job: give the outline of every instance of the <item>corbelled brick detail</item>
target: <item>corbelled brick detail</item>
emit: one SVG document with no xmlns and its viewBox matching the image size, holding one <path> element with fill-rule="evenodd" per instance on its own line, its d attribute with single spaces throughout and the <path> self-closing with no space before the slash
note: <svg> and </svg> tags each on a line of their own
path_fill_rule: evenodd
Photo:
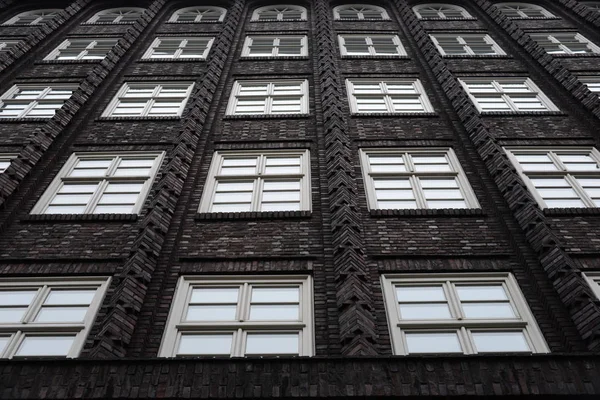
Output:
<svg viewBox="0 0 600 400">
<path fill-rule="evenodd" d="M 589 23 L 596 27 L 600 27 L 600 13 L 594 11 L 585 6 L 581 2 L 574 0 L 558 0 L 559 2 Z"/>
</svg>

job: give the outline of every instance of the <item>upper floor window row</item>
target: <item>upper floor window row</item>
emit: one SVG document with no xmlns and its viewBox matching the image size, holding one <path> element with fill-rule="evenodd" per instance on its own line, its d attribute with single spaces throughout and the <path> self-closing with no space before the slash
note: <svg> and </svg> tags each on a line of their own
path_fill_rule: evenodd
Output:
<svg viewBox="0 0 600 400">
<path fill-rule="evenodd" d="M 387 12 L 384 8 L 378 6 L 362 4 L 349 4 L 335 7 L 333 10 L 334 18 L 338 20 L 389 20 L 390 18 Z"/>
<path fill-rule="evenodd" d="M 69 61 L 92 60 L 103 60 L 109 52 L 116 44 L 118 40 L 117 38 L 67 38 L 54 50 L 43 59 L 47 61 L 52 60 Z"/>
<path fill-rule="evenodd" d="M 544 18 L 556 18 L 556 16 L 542 7 L 534 4 L 524 3 L 514 3 L 497 3 L 496 5 L 508 18 L 513 19 L 521 19 Z"/>
<path fill-rule="evenodd" d="M 41 9 L 37 10 L 33 10 L 24 12 L 17 15 L 5 21 L 2 25 L 36 25 L 44 23 L 52 19 L 58 15 L 62 10 L 60 9 Z"/>
<path fill-rule="evenodd" d="M 0 97 L 0 119 L 7 118 L 50 118 L 54 116 L 56 110 L 60 109 L 71 96 L 77 85 L 70 83 L 63 84 L 54 84 L 47 86 L 43 85 L 25 84 L 16 84 Z"/>
<path fill-rule="evenodd" d="M 188 7 L 175 11 L 169 19 L 168 22 L 190 23 L 214 23 L 221 22 L 224 20 L 226 13 L 226 9 L 220 7 L 210 6 L 202 6 L 200 7 Z"/>
<path fill-rule="evenodd" d="M 304 7 L 293 5 L 275 5 L 273 6 L 267 6 L 255 9 L 252 15 L 252 21 L 284 21 L 307 20 L 307 11 Z"/>
<path fill-rule="evenodd" d="M 98 12 L 85 23 L 92 24 L 131 24 L 138 20 L 142 14 L 146 10 L 138 7 L 128 7 L 126 8 L 116 8 L 103 10 Z"/>
<path fill-rule="evenodd" d="M 421 4 L 413 7 L 413 10 L 419 19 L 473 19 L 473 17 L 463 8 L 459 6 L 447 4 Z"/>
</svg>

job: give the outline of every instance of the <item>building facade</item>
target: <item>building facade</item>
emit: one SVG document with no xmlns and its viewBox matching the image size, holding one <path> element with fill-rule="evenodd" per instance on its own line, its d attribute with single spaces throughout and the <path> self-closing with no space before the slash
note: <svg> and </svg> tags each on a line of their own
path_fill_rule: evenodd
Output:
<svg viewBox="0 0 600 400">
<path fill-rule="evenodd" d="M 506 2 L 479 0 L 434 3 L 398 0 L 360 4 L 319 0 L 277 3 L 255 1 L 0 1 L 0 399 L 218 398 L 519 396 L 554 395 L 558 398 L 597 398 L 600 387 L 600 2 L 573 0 Z"/>
</svg>

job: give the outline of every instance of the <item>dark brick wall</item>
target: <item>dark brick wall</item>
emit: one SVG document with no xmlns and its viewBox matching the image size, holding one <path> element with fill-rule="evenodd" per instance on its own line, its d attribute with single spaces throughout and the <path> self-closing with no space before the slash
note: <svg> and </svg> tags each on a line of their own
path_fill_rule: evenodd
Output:
<svg viewBox="0 0 600 400">
<path fill-rule="evenodd" d="M 553 57 L 545 54 L 526 32 L 548 29 L 578 29 L 600 45 L 599 20 L 575 1 L 541 2 L 560 18 L 528 21 L 506 19 L 489 0 L 455 1 L 468 9 L 477 20 L 421 21 L 411 12 L 412 2 L 397 0 L 377 3 L 387 9 L 391 21 L 334 21 L 331 10 L 336 4 L 321 0 L 300 3 L 309 9 L 307 22 L 250 22 L 252 10 L 266 3 L 237 0 L 222 4 L 228 11 L 223 23 L 185 24 L 166 22 L 175 9 L 196 4 L 192 1 L 153 0 L 127 3 L 78 0 L 64 5 L 65 11 L 54 22 L 35 27 L 0 27 L 0 35 L 22 37 L 19 47 L 0 59 L 0 93 L 19 82 L 79 82 L 73 98 L 49 121 L 0 121 L 0 152 L 20 153 L 0 180 L 0 276 L 43 276 L 101 275 L 114 277 L 80 359 L 50 363 L 38 361 L 0 361 L 0 398 L 223 397 L 505 395 L 548 394 L 590 396 L 600 393 L 598 359 L 600 348 L 600 303 L 582 278 L 581 271 L 600 271 L 599 210 L 540 210 L 503 152 L 503 145 L 599 145 L 600 100 L 576 80 L 574 72 L 600 73 L 597 57 Z M 156 360 L 177 280 L 183 274 L 264 274 L 306 273 L 314 277 L 315 339 L 316 357 L 312 360 Z M 379 278 L 383 272 L 470 272 L 512 271 L 552 352 L 549 356 L 393 357 Z M 214 150 L 310 149 L 312 212 L 227 215 L 197 213 Z M 166 151 L 166 157 L 140 215 L 61 216 L 28 216 L 34 205 L 73 151 Z M 358 149 L 382 147 L 453 147 L 482 208 L 478 210 L 368 211 Z M 436 112 L 425 116 L 351 116 L 344 79 L 358 77 L 419 77 Z M 460 76 L 529 76 L 561 110 L 550 114 L 480 116 L 457 81 Z M 310 114 L 297 117 L 227 117 L 225 111 L 235 79 L 268 79 L 292 76 L 310 82 Z M 102 112 L 124 82 L 183 80 L 196 83 L 181 119 L 101 119 Z M 295 59 L 239 59 L 246 34 L 255 32 L 306 34 L 309 38 L 309 56 Z M 157 35 L 195 35 L 216 37 L 207 60 L 196 62 L 161 62 L 139 60 Z M 428 36 L 429 32 L 488 32 L 507 53 L 507 57 L 441 58 Z M 355 31 L 396 33 L 409 54 L 403 58 L 341 58 L 336 35 Z M 69 35 L 119 37 L 118 44 L 102 62 L 72 63 L 42 62 L 43 58 Z M 83 25 L 97 10 L 124 5 L 147 7 L 135 25 Z M 37 5 L 0 1 L 0 19 Z"/>
</svg>

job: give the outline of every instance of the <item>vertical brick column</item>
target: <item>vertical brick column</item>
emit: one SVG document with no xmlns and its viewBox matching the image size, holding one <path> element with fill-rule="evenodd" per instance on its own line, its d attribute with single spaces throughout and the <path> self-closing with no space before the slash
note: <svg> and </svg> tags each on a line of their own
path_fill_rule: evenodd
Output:
<svg viewBox="0 0 600 400">
<path fill-rule="evenodd" d="M 114 289 L 105 303 L 107 308 L 102 310 L 104 318 L 96 323 L 103 328 L 94 335 L 94 343 L 88 351 L 89 356 L 101 358 L 112 357 L 122 357 L 128 354 L 128 346 L 132 338 L 151 280 L 159 259 L 173 215 L 203 130 L 204 124 L 233 40 L 244 6 L 244 1 L 237 1 L 228 11 L 221 32 L 211 50 L 207 63 L 207 71 L 196 84 L 190 100 L 190 110 L 182 122 L 182 128 L 175 142 L 174 148 L 167 153 L 166 166 L 162 169 L 150 197 L 151 201 L 146 215 L 139 225 L 139 231 L 127 261 L 115 274 L 113 284 Z M 158 0 L 153 5 L 157 9 L 164 4 L 164 0 Z"/>
<path fill-rule="evenodd" d="M 327 194 L 330 200 L 330 206 L 333 252 L 333 259 L 337 289 L 337 303 L 342 355 L 365 355 L 376 354 L 376 330 L 368 268 L 365 258 L 365 249 L 362 237 L 363 231 L 357 203 L 358 193 L 354 170 L 357 156 L 352 154 L 352 145 L 341 103 L 343 82 L 337 68 L 332 15 L 332 10 L 326 0 L 315 0 L 314 15 L 316 23 L 315 42 L 318 61 L 318 67 L 316 79 L 320 88 L 323 113 L 323 129 L 325 137 L 326 174 L 328 183 Z"/>
<path fill-rule="evenodd" d="M 431 42 L 427 34 L 405 0 L 393 0 L 434 74 L 468 133 L 469 137 L 503 195 L 532 248 L 536 253 L 540 263 L 566 307 L 578 331 L 590 350 L 600 350 L 600 305 L 570 256 L 563 250 L 564 246 L 553 232 L 546 218 L 516 172 L 502 148 L 487 127 L 460 84 L 447 67 L 444 61 Z M 477 0 L 480 5 L 488 0 Z"/>
</svg>

